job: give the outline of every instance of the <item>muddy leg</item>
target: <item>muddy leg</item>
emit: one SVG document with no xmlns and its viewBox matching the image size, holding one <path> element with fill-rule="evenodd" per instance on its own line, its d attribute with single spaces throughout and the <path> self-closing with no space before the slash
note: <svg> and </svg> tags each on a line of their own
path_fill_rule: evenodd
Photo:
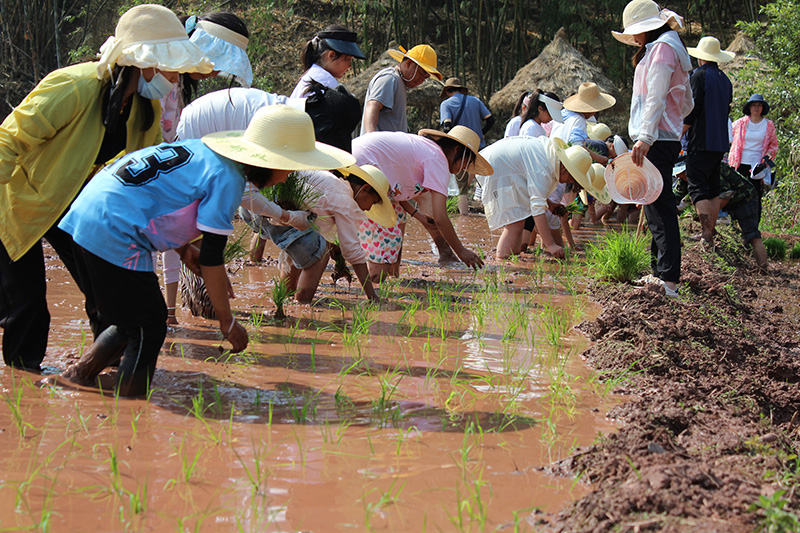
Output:
<svg viewBox="0 0 800 533">
<path fill-rule="evenodd" d="M 128 343 L 126 335 L 116 326 L 111 326 L 104 330 L 86 351 L 79 362 L 69 368 L 63 373 L 62 377 L 76 384 L 87 386 L 96 386 L 96 378 L 104 369 L 119 360 Z"/>
</svg>

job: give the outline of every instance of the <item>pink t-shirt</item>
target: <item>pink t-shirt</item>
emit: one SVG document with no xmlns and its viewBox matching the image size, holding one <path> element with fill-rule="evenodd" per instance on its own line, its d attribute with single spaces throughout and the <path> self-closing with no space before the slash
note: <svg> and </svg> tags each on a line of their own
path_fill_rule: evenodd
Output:
<svg viewBox="0 0 800 533">
<path fill-rule="evenodd" d="M 352 150 L 358 165 L 370 164 L 376 166 L 387 176 L 390 186 L 390 195 L 394 201 L 408 200 L 416 197 L 425 190 L 431 190 L 447 196 L 450 173 L 447 160 L 443 152 L 435 142 L 418 135 L 401 132 L 372 132 L 353 139 Z"/>
</svg>

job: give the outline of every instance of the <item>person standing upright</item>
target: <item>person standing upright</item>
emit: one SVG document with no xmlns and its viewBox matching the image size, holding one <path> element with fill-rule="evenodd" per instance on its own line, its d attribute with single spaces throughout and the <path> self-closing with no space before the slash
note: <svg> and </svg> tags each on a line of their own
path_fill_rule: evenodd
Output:
<svg viewBox="0 0 800 533">
<path fill-rule="evenodd" d="M 408 126 L 406 110 L 407 104 L 407 91 L 418 86 L 431 76 L 441 80 L 443 76 L 437 69 L 437 54 L 431 46 L 422 44 L 414 47 L 406 52 L 402 47 L 398 50 L 387 51 L 393 59 L 399 61 L 398 65 L 382 69 L 371 79 L 365 96 L 360 135 L 377 131 L 397 131 L 408 132 Z"/>
<path fill-rule="evenodd" d="M 692 93 L 688 74 L 691 69 L 691 59 L 676 30 L 682 27 L 682 17 L 671 11 L 663 10 L 652 0 L 633 0 L 626 5 L 623 14 L 624 32 L 612 32 L 613 36 L 622 43 L 639 47 L 633 58 L 635 68 L 629 125 L 629 134 L 634 143 L 631 160 L 638 166 L 642 166 L 646 157 L 655 165 L 662 177 L 663 187 L 661 195 L 652 203 L 644 207 L 652 239 L 651 243 L 653 275 L 643 281 L 663 284 L 667 296 L 676 298 L 681 266 L 681 245 L 677 207 L 671 190 L 672 170 L 680 151 L 683 120 L 693 108 Z"/>
<path fill-rule="evenodd" d="M 684 129 L 688 129 L 688 148 L 686 166 L 689 194 L 700 218 L 702 229 L 702 239 L 708 246 L 713 247 L 715 225 L 719 210 L 720 174 L 720 163 L 730 144 L 728 126 L 732 93 L 732 84 L 725 74 L 719 69 L 718 64 L 728 62 L 734 58 L 734 53 L 721 50 L 719 40 L 711 36 L 701 38 L 696 48 L 688 48 L 689 55 L 698 59 L 699 66 L 692 74 L 690 80 L 694 102 L 694 109 L 684 120 Z"/>
<path fill-rule="evenodd" d="M 490 111 L 481 100 L 476 97 L 468 95 L 468 88 L 462 84 L 459 78 L 448 78 L 445 83 L 440 95 L 443 100 L 440 106 L 441 129 L 446 132 L 450 131 L 454 126 L 461 125 L 469 128 L 479 136 L 481 149 L 486 145 L 484 136 L 491 128 L 495 121 Z M 461 215 L 468 215 L 468 194 L 470 185 L 475 176 L 466 171 L 456 175 L 456 181 L 459 189 L 458 208 Z"/>
</svg>

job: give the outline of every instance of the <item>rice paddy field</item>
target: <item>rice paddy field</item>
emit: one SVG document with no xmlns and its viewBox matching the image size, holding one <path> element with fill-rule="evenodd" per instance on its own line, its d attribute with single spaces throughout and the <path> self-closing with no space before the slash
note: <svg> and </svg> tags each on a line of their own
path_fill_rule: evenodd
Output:
<svg viewBox="0 0 800 533">
<path fill-rule="evenodd" d="M 331 284 L 326 273 L 313 306 L 286 304 L 287 320 L 275 320 L 271 293 L 278 272 L 274 259 L 256 266 L 239 261 L 231 267 L 237 319 L 247 327 L 251 342 L 245 353 L 229 354 L 215 323 L 178 311 L 179 326 L 170 329 L 149 397 L 133 399 L 44 383 L 42 376 L 0 367 L 0 530 L 66 531 L 469 531 L 492 530 L 536 531 L 536 510 L 553 511 L 586 492 L 580 480 L 556 477 L 544 471 L 548 465 L 614 427 L 603 414 L 620 399 L 611 397 L 616 379 L 588 371 L 579 358 L 587 343 L 572 327 L 598 313 L 582 294 L 587 280 L 580 255 L 563 264 L 530 254 L 502 264 L 490 260 L 481 272 L 439 267 L 423 229 L 410 225 L 400 278 L 381 285 L 382 305 L 369 305 L 357 285 Z M 48 299 L 53 317 L 46 366 L 56 374 L 76 360 L 91 341 L 80 292 L 52 252 L 48 260 Z M 494 242 L 481 215 L 454 220 L 460 238 L 489 254 Z M 276 249 L 269 244 L 266 256 L 277 257 Z"/>
</svg>

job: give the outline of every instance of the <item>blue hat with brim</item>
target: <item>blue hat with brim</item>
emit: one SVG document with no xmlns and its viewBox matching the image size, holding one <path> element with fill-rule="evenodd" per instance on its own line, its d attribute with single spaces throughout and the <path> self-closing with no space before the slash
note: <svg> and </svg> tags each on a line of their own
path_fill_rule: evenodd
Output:
<svg viewBox="0 0 800 533">
<path fill-rule="evenodd" d="M 355 32 L 340 30 L 342 31 L 322 31 L 317 34 L 317 37 L 322 40 L 334 51 L 351 56 L 358 59 L 364 60 L 366 57 L 358 46 Z"/>
<path fill-rule="evenodd" d="M 768 113 L 770 108 L 769 105 L 762 95 L 756 93 L 751 96 L 743 107 L 743 114 L 750 116 L 750 107 L 752 103 L 761 103 L 763 107 L 762 116 L 766 116 Z"/>
</svg>

